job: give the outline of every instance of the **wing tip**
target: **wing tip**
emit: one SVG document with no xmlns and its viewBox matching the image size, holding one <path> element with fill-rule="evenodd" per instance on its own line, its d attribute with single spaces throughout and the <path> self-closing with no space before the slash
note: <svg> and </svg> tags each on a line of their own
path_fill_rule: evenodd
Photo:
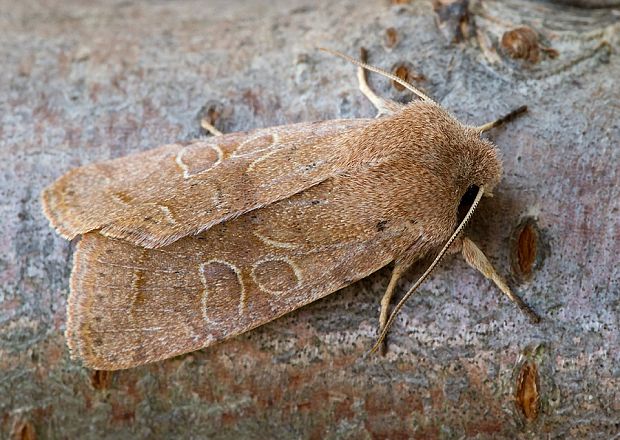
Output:
<svg viewBox="0 0 620 440">
<path fill-rule="evenodd" d="M 40 202 L 42 210 L 50 225 L 57 233 L 67 240 L 71 240 L 78 235 L 89 231 L 83 231 L 71 224 L 71 216 L 67 214 L 67 210 L 64 207 L 64 197 L 66 193 L 63 189 L 65 179 L 70 172 L 63 176 L 45 188 L 40 194 Z"/>
<path fill-rule="evenodd" d="M 89 307 L 85 301 L 89 295 L 83 292 L 81 283 L 89 254 L 89 234 L 86 234 L 78 244 L 76 248 L 70 282 L 70 291 L 67 303 L 67 318 L 65 334 L 67 345 L 70 351 L 71 359 L 76 360 L 80 360 L 85 367 L 96 369 L 107 369 L 102 366 L 89 348 L 90 342 L 87 336 L 88 328 L 84 321 L 84 316 L 88 314 Z"/>
<path fill-rule="evenodd" d="M 97 327 L 101 325 L 114 326 L 113 320 L 99 324 L 95 321 L 97 308 L 107 307 L 105 303 L 101 306 L 100 301 L 104 301 L 105 291 L 99 292 L 92 283 L 92 276 L 97 270 L 97 264 L 101 264 L 100 258 L 112 240 L 102 236 L 96 231 L 84 235 L 76 247 L 70 283 L 70 292 L 67 304 L 67 317 L 65 335 L 72 359 L 81 362 L 83 366 L 92 369 L 110 371 L 128 369 L 159 361 L 195 351 L 217 342 L 215 338 L 207 338 L 192 345 L 185 345 L 175 350 L 143 350 L 149 344 L 146 339 L 126 340 L 124 346 L 116 336 L 113 340 L 106 337 Z M 97 338 L 103 338 L 103 342 L 97 343 Z"/>
<path fill-rule="evenodd" d="M 93 337 L 89 323 L 93 299 L 93 295 L 83 284 L 87 272 L 96 253 L 96 234 L 84 234 L 78 245 L 74 254 L 74 261 L 70 281 L 70 292 L 67 304 L 67 318 L 65 336 L 71 359 L 80 361 L 82 365 L 90 369 L 111 371 L 130 368 L 136 365 L 114 359 L 108 359 L 97 354 L 93 342 Z"/>
</svg>

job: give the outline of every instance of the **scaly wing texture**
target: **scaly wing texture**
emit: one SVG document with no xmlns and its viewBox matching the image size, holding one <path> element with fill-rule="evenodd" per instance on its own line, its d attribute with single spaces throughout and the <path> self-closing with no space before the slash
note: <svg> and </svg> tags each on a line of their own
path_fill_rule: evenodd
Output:
<svg viewBox="0 0 620 440">
<path fill-rule="evenodd" d="M 418 231 L 409 229 L 410 223 L 402 224 L 390 216 L 393 207 L 375 200 L 359 203 L 359 174 L 351 178 L 344 176 L 331 179 L 291 197 L 216 226 L 198 235 L 185 237 L 168 246 L 156 249 L 146 249 L 121 240 L 107 238 L 95 232 L 84 235 L 75 253 L 68 310 L 67 339 L 72 352 L 92 368 L 109 370 L 127 368 L 199 349 L 220 340 L 245 332 L 339 289 L 379 269 L 412 245 L 423 247 Z M 377 175 L 380 180 L 386 174 L 378 171 Z"/>
<path fill-rule="evenodd" d="M 117 204 L 112 218 L 102 211 L 90 228 L 103 228 L 86 234 L 75 253 L 68 310 L 67 338 L 74 353 L 92 367 L 102 369 L 126 368 L 188 352 L 259 326 L 368 275 L 394 259 L 409 263 L 446 241 L 455 225 L 459 199 L 470 184 L 457 185 L 438 157 L 454 155 L 428 148 L 427 140 L 437 135 L 424 131 L 428 121 L 442 116 L 432 109 L 417 104 L 392 117 L 370 121 L 333 122 L 280 128 L 278 148 L 274 147 L 274 129 L 255 132 L 269 137 L 266 148 L 256 148 L 246 156 L 239 152 L 242 144 L 252 138 L 232 135 L 215 140 L 217 147 L 165 147 L 140 157 L 145 160 L 161 155 L 161 160 L 143 164 L 160 188 L 139 188 L 139 184 L 150 185 L 147 172 L 136 170 L 124 193 L 117 195 L 128 206 Z M 106 165 L 111 178 L 100 184 L 92 172 L 77 173 L 93 180 L 99 191 L 121 190 L 120 176 L 136 162 L 135 157 L 117 163 L 121 172 Z M 69 186 L 81 193 L 78 216 L 86 212 L 94 190 L 78 188 L 79 178 L 68 178 Z M 214 162 L 199 159 L 208 151 L 220 149 Z M 138 246 L 131 241 L 154 246 L 171 243 L 154 249 Z M 223 148 L 227 139 L 234 145 L 229 151 Z M 187 221 L 192 227 L 186 228 L 178 220 Z M 457 145 L 460 139 L 445 135 Z M 343 139 L 334 133 L 340 126 Z"/>
<path fill-rule="evenodd" d="M 86 166 L 70 171 L 45 190 L 42 195 L 44 211 L 53 226 L 67 239 L 98 229 L 108 237 L 121 238 L 149 248 L 164 246 L 184 236 L 195 234 L 223 221 L 289 196 L 321 182 L 337 172 L 338 160 L 347 149 L 346 134 L 364 127 L 369 120 L 359 119 L 303 123 L 257 130 L 250 133 L 234 133 L 184 145 L 178 144 L 168 145 L 135 155 Z"/>
</svg>

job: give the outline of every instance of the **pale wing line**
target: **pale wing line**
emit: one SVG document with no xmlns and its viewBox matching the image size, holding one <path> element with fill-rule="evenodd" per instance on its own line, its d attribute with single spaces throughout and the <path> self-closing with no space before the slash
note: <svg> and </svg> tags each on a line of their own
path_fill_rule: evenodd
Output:
<svg viewBox="0 0 620 440">
<path fill-rule="evenodd" d="M 248 165 L 247 170 L 248 172 L 253 170 L 256 165 L 262 162 L 271 156 L 279 151 L 280 150 L 274 149 L 273 149 L 253 161 Z"/>
<path fill-rule="evenodd" d="M 204 339 L 199 335 L 191 335 L 191 339 L 195 342 L 201 341 L 205 346 L 209 345 L 215 341 L 215 338 L 211 334 L 207 335 Z M 127 348 L 116 348 L 116 352 L 120 354 L 121 353 L 131 353 L 135 352 L 136 348 L 135 346 L 130 344 Z M 173 339 L 172 337 L 167 335 L 168 336 L 164 336 L 164 340 L 169 339 Z M 169 348 L 174 348 L 174 344 L 170 344 Z"/>
<path fill-rule="evenodd" d="M 239 144 L 232 153 L 231 157 L 241 157 L 251 155 L 272 148 L 280 142 L 280 137 L 277 129 L 271 128 L 273 129 L 263 129 L 252 136 L 249 137 Z M 259 149 L 255 149 L 244 153 L 238 153 L 238 151 L 248 144 L 262 137 L 271 135 L 273 139 L 270 145 Z M 331 123 L 327 133 L 331 133 L 335 129 L 343 130 L 344 129 L 350 128 L 351 120 L 343 119 L 344 120 L 330 121 L 321 121 Z M 324 127 L 320 126 L 315 128 L 312 134 L 316 134 L 317 130 L 324 129 Z M 302 127 L 303 130 L 310 130 L 310 127 Z M 320 132 L 319 136 L 325 136 L 325 132 Z M 335 121 L 338 124 L 334 124 Z"/>
<path fill-rule="evenodd" d="M 142 328 L 124 328 L 120 330 L 106 329 L 103 331 L 106 333 L 117 333 L 121 334 L 129 332 L 155 332 L 168 329 L 170 327 L 146 327 Z"/>
<path fill-rule="evenodd" d="M 280 257 L 268 257 L 261 259 L 257 261 L 252 265 L 251 274 L 253 280 L 258 288 L 272 295 L 278 296 L 292 289 L 274 290 L 267 288 L 260 283 L 257 278 L 255 272 L 257 267 L 261 264 L 271 261 L 280 261 L 285 263 L 289 265 L 292 269 L 297 279 L 297 284 L 293 289 L 300 286 L 302 284 L 303 280 L 302 272 L 297 265 L 292 262 L 289 258 L 278 256 Z"/>
<path fill-rule="evenodd" d="M 313 169 L 315 169 L 324 165 L 329 165 L 330 160 L 316 160 L 313 165 L 311 169 L 306 165 L 301 165 L 296 168 L 293 172 L 284 173 L 271 179 L 272 180 L 265 181 L 257 185 L 258 188 L 270 188 L 278 185 L 283 182 L 285 182 L 291 178 L 291 175 L 298 176 L 300 172 L 305 173 Z M 317 183 L 321 183 L 322 181 Z M 312 174 L 309 175 L 312 176 Z"/>
<path fill-rule="evenodd" d="M 120 307 L 116 307 L 106 306 L 105 310 L 108 311 L 120 312 L 127 313 L 127 306 Z M 158 312 L 174 313 L 178 313 L 180 309 L 166 308 L 162 307 L 158 308 Z M 150 306 L 145 307 L 136 307 L 131 310 L 135 311 L 140 311 L 146 313 L 153 310 Z M 197 286 L 189 286 L 192 287 L 199 287 Z M 107 285 L 103 287 L 108 287 Z"/>
<path fill-rule="evenodd" d="M 280 138 L 277 132 L 272 132 L 274 133 L 270 133 L 272 137 L 272 141 L 271 145 L 265 148 L 257 151 L 264 151 L 268 149 L 272 148 L 272 150 L 262 155 L 251 162 L 247 168 L 247 171 L 252 171 L 256 165 L 264 161 L 272 155 L 280 150 L 276 148 L 273 148 L 279 144 Z"/>
<path fill-rule="evenodd" d="M 183 176 L 185 179 L 189 178 L 189 169 L 187 165 L 182 161 L 182 157 L 186 149 L 187 148 L 182 148 L 177 154 L 175 158 L 175 160 L 176 164 L 180 167 L 183 172 Z"/>
<path fill-rule="evenodd" d="M 282 242 L 270 239 L 259 233 L 255 231 L 254 234 L 256 237 L 260 239 L 263 243 L 274 247 L 288 249 L 294 249 L 299 247 L 299 245 L 292 243 Z"/>
<path fill-rule="evenodd" d="M 187 149 L 193 145 L 185 147 L 178 152 L 175 158 L 176 164 L 180 167 L 183 172 L 184 179 L 188 179 L 194 176 L 202 174 L 212 170 L 220 164 L 222 163 L 224 156 L 222 149 L 216 144 L 208 144 L 208 147 L 212 148 L 217 154 L 217 159 L 213 165 L 209 168 L 193 174 L 191 173 L 187 164 L 183 162 L 183 156 Z"/>
<path fill-rule="evenodd" d="M 212 144 L 211 146 L 215 151 L 218 157 L 217 161 L 216 162 L 212 167 L 204 171 L 208 171 L 212 169 L 223 161 L 224 157 L 224 153 L 220 147 L 216 144 Z"/>
<path fill-rule="evenodd" d="M 273 147 L 279 143 L 279 135 L 276 131 L 268 130 L 263 130 L 255 135 L 250 137 L 239 144 L 232 153 L 231 157 L 241 157 L 250 155 L 267 150 Z M 255 149 L 245 153 L 238 153 L 238 151 L 244 146 L 264 136 L 272 136 L 272 142 L 268 145 L 264 147 L 259 149 Z"/>
<path fill-rule="evenodd" d="M 246 305 L 247 298 L 247 294 L 240 270 L 234 265 L 224 260 L 218 259 L 211 259 L 204 263 L 199 264 L 199 273 L 204 289 L 201 302 L 203 319 L 210 324 L 214 324 L 212 320 L 208 318 L 206 311 L 207 309 L 206 305 L 209 292 L 207 280 L 204 271 L 206 266 L 213 263 L 218 263 L 229 267 L 234 271 L 241 289 L 240 296 L 240 301 L 238 307 L 238 312 L 240 316 L 242 316 Z"/>
<path fill-rule="evenodd" d="M 176 224 L 177 222 L 171 211 L 167 206 L 159 204 L 157 204 L 157 206 L 163 213 L 171 225 L 172 224 Z"/>
</svg>

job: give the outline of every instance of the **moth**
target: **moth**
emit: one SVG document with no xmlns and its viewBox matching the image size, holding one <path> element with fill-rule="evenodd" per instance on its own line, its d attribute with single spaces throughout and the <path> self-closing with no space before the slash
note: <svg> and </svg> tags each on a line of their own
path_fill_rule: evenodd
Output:
<svg viewBox="0 0 620 440">
<path fill-rule="evenodd" d="M 81 236 L 74 255 L 67 309 L 66 338 L 72 354 L 90 368 L 105 370 L 124 369 L 190 352 L 251 330 L 366 277 L 393 262 L 393 274 L 380 305 L 379 338 L 372 350 L 379 349 L 400 307 L 448 251 L 461 251 L 468 263 L 490 278 L 533 319 L 539 319 L 508 287 L 473 241 L 459 236 L 483 195 L 489 195 L 501 179 L 502 165 L 496 147 L 480 135 L 518 113 L 481 126 L 465 126 L 433 100 L 404 80 L 365 63 L 365 51 L 361 61 L 333 52 L 358 66 L 359 89 L 378 108 L 377 118 L 308 122 L 223 135 L 205 123 L 214 135 L 206 139 L 166 145 L 145 152 L 72 169 L 42 192 L 43 211 L 52 225 L 66 240 Z M 412 91 L 419 99 L 405 105 L 378 97 L 367 84 L 366 70 L 386 76 Z M 416 260 L 438 252 L 436 259 L 388 316 L 391 299 L 400 277 Z"/>
</svg>

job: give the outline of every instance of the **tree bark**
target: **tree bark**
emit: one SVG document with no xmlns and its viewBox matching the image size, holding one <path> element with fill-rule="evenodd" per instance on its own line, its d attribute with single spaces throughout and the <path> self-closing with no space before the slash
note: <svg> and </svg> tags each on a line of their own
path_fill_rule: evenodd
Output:
<svg viewBox="0 0 620 440">
<path fill-rule="evenodd" d="M 16 2 L 0 0 L 0 122 L 0 437 L 5 438 L 412 438 L 609 438 L 619 433 L 619 366 L 620 221 L 618 42 L 620 11 L 612 7 L 580 9 L 549 2 L 496 1 L 274 1 L 85 2 L 60 0 Z M 367 47 L 371 64 L 398 70 L 464 122 L 479 125 L 526 103 L 528 114 L 488 135 L 502 151 L 505 173 L 494 197 L 482 203 L 468 231 L 511 285 L 544 319 L 534 326 L 487 281 L 456 256 L 448 257 L 405 307 L 390 333 L 387 356 L 362 358 L 374 341 L 381 297 L 389 278 L 389 268 L 252 332 L 199 352 L 131 370 L 112 373 L 89 371 L 69 358 L 63 335 L 73 244 L 65 241 L 48 227 L 37 197 L 44 187 L 73 167 L 201 136 L 199 117 L 209 113 L 216 127 L 226 132 L 311 120 L 375 116 L 373 107 L 358 91 L 353 66 L 315 49 L 323 45 L 357 56 L 360 46 Z M 405 102 L 412 96 L 373 74 L 370 83 L 383 96 Z M 402 295 L 429 262 L 420 262 L 398 286 Z"/>
</svg>

